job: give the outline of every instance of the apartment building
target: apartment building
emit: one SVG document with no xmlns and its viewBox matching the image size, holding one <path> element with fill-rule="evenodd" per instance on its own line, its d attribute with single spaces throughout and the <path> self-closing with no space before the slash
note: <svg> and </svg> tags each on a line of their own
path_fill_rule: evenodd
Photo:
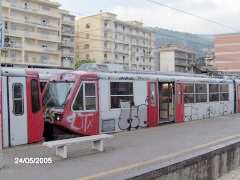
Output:
<svg viewBox="0 0 240 180">
<path fill-rule="evenodd" d="M 224 34 L 216 35 L 214 36 L 215 56 L 215 65 L 217 66 L 218 70 L 226 72 L 240 72 L 240 33 L 233 33 L 231 34 Z"/>
<path fill-rule="evenodd" d="M 176 45 L 166 45 L 157 49 L 157 53 L 159 53 L 156 67 L 160 68 L 155 70 L 158 70 L 166 72 L 192 72 L 192 68 L 191 65 L 196 56 L 196 52 L 185 47 Z"/>
<path fill-rule="evenodd" d="M 46 0 L 2 0 L 2 12 L 3 34 L 3 46 L 1 52 L 1 64 L 4 66 L 35 67 L 60 68 L 74 69 L 74 20 L 75 16 L 71 15 L 66 11 L 59 9 L 60 5 L 59 3 L 53 2 Z"/>
<path fill-rule="evenodd" d="M 75 56 L 76 60 L 80 60 L 87 59 L 94 60 L 101 63 L 124 64 L 127 68 L 131 69 L 152 70 L 154 66 L 153 57 L 153 46 L 154 34 L 152 33 L 154 32 L 143 26 L 143 23 L 136 21 L 126 21 L 118 20 L 117 15 L 107 12 L 81 18 L 75 21 L 75 30 L 76 34 L 75 43 Z"/>
</svg>

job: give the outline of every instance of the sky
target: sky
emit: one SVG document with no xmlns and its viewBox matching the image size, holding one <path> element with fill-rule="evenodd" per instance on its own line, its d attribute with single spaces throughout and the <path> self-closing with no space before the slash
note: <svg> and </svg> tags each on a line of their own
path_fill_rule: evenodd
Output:
<svg viewBox="0 0 240 180">
<path fill-rule="evenodd" d="M 62 4 L 60 8 L 68 11 L 72 14 L 76 14 L 78 18 L 103 12 L 110 12 L 117 15 L 117 19 L 125 21 L 137 20 L 142 22 L 146 26 L 162 28 L 171 30 L 196 34 L 224 34 L 240 32 L 240 0 L 50 0 Z"/>
</svg>

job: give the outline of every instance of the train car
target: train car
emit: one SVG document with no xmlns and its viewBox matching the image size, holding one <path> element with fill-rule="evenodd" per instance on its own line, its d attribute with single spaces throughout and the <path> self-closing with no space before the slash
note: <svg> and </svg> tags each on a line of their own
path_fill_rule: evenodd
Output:
<svg viewBox="0 0 240 180">
<path fill-rule="evenodd" d="M 7 147 L 30 143 L 37 142 L 41 140 L 42 138 L 44 126 L 43 111 L 42 106 L 39 76 L 38 72 L 30 69 L 12 68 L 1 68 L 0 87 L 0 113 L 2 128 L 2 146 Z"/>
<path fill-rule="evenodd" d="M 71 72 L 56 74 L 50 78 L 43 93 L 43 104 L 44 108 L 54 113 L 54 125 L 58 127 L 62 127 L 73 132 L 84 135 L 89 135 L 135 129 L 142 127 L 153 127 L 165 122 L 181 122 L 207 118 L 234 113 L 234 104 L 236 97 L 234 96 L 235 86 L 233 81 L 205 76 L 200 76 L 185 74 L 170 73 L 126 71 L 116 72 L 109 72 L 73 71 Z"/>
</svg>

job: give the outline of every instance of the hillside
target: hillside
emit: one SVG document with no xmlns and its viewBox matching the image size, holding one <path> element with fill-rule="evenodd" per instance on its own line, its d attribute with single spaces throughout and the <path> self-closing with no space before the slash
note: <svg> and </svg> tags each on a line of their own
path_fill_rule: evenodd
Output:
<svg viewBox="0 0 240 180">
<path fill-rule="evenodd" d="M 155 43 L 157 47 L 168 44 L 175 44 L 184 46 L 192 50 L 196 51 L 196 58 L 205 56 L 207 50 L 211 50 L 215 47 L 214 46 L 213 36 L 211 35 L 191 34 L 192 33 L 179 32 L 171 30 L 163 29 L 155 27 L 156 28 L 151 28 L 155 33 Z"/>
</svg>

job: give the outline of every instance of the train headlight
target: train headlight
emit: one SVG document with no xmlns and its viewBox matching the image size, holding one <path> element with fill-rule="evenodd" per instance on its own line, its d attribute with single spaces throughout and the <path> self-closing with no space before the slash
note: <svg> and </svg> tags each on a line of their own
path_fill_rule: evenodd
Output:
<svg viewBox="0 0 240 180">
<path fill-rule="evenodd" d="M 60 121 L 61 119 L 61 114 L 56 113 L 55 115 L 55 119 L 56 121 Z"/>
</svg>

